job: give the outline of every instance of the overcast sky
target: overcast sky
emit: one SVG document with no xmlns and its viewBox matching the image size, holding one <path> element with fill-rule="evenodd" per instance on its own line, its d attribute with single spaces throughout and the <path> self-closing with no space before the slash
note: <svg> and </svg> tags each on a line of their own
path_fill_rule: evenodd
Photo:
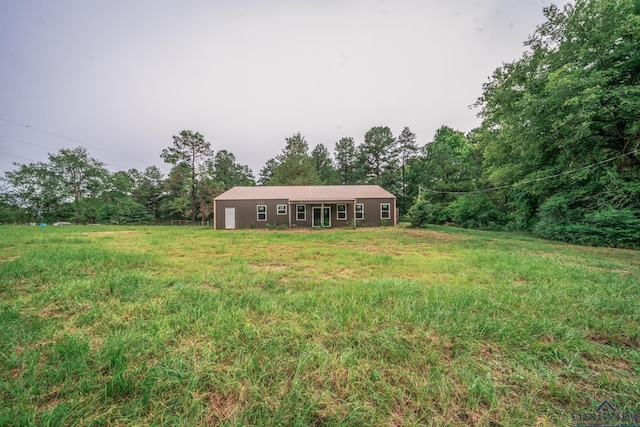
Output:
<svg viewBox="0 0 640 427">
<path fill-rule="evenodd" d="M 106 0 L 102 1 L 0 0 L 0 172 L 14 169 L 13 162 L 47 161 L 47 154 L 82 145 L 112 171 L 156 165 L 168 171 L 159 154 L 183 128 L 201 132 L 214 150 L 229 149 L 240 163 L 249 165 L 256 177 L 266 161 L 280 153 L 288 137 L 299 131 L 312 148 L 322 142 L 332 153 L 335 142 L 345 136 L 353 137 L 358 145 L 372 126 L 389 126 L 396 136 L 408 125 L 421 145 L 430 141 L 438 127 L 445 125 L 466 132 L 481 124 L 471 108 L 495 67 L 521 57 L 526 39 L 544 19 L 542 9 L 553 2 L 545 0 L 420 0 L 216 1 Z"/>
</svg>

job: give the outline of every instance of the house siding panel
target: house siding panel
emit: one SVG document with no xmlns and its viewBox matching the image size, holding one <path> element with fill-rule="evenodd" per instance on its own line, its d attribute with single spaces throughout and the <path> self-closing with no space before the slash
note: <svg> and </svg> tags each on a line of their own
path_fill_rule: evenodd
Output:
<svg viewBox="0 0 640 427">
<path fill-rule="evenodd" d="M 395 226 L 397 221 L 395 218 L 395 199 L 391 198 L 382 198 L 378 199 L 360 199 L 356 202 L 364 204 L 365 220 L 358 220 L 356 224 L 357 227 L 365 227 L 372 226 L 377 227 L 385 225 L 388 226 Z M 391 208 L 390 219 L 386 220 L 381 219 L 381 203 L 389 203 Z"/>
<path fill-rule="evenodd" d="M 216 198 L 214 202 L 215 211 L 214 228 L 221 230 L 225 228 L 225 208 L 235 208 L 235 223 L 237 229 L 260 228 L 265 228 L 269 225 L 289 225 L 289 223 L 294 227 L 312 227 L 313 219 L 313 207 L 331 207 L 331 228 L 338 228 L 352 226 L 355 215 L 355 204 L 360 203 L 364 204 L 365 219 L 356 222 L 356 227 L 376 227 L 384 225 L 393 226 L 397 224 L 397 217 L 396 200 L 394 196 L 377 198 L 367 197 L 357 198 L 355 194 L 350 200 L 345 193 L 341 193 L 333 200 L 309 202 L 302 201 L 298 202 L 284 198 L 256 198 L 248 199 L 224 197 Z M 337 204 L 347 204 L 347 220 L 337 220 Z M 381 220 L 381 203 L 390 203 L 390 220 Z M 299 203 L 306 206 L 305 220 L 299 222 L 296 217 L 296 207 Z M 257 205 L 266 205 L 266 211 L 267 217 L 266 221 L 257 221 Z M 287 205 L 287 215 L 277 215 L 277 205 Z M 281 189 L 276 188 L 279 196 L 283 196 Z M 253 189 L 246 189 L 242 191 L 253 191 Z M 382 193 L 390 194 L 381 189 Z M 342 186 L 339 190 L 343 190 Z"/>
<path fill-rule="evenodd" d="M 289 212 L 285 215 L 277 215 L 277 205 L 283 204 L 288 205 L 287 200 L 277 200 L 256 199 L 252 200 L 215 200 L 215 216 L 214 223 L 216 229 L 225 229 L 224 218 L 224 214 L 225 208 L 235 207 L 236 211 L 236 228 L 266 228 L 268 223 L 269 225 L 278 224 L 284 224 L 288 226 Z M 266 205 L 266 209 L 267 217 L 266 221 L 258 221 L 257 216 L 257 205 Z"/>
</svg>

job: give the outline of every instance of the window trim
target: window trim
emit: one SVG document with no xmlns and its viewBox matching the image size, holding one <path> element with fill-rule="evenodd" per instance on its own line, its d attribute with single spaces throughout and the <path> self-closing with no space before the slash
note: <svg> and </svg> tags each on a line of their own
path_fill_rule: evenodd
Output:
<svg viewBox="0 0 640 427">
<path fill-rule="evenodd" d="M 267 205 L 257 205 L 256 210 L 257 208 L 257 221 L 267 221 Z M 264 212 L 260 212 L 260 208 L 262 207 L 264 208 Z M 264 215 L 264 219 L 260 219 L 260 214 Z"/>
<path fill-rule="evenodd" d="M 277 215 L 287 215 L 287 205 L 285 204 L 277 204 L 276 207 Z"/>
<path fill-rule="evenodd" d="M 356 203 L 355 206 L 355 217 L 354 215 L 355 220 L 364 220 L 365 211 L 364 208 L 364 204 L 362 203 Z M 359 211 L 358 208 L 360 205 L 361 209 Z"/>
<path fill-rule="evenodd" d="M 345 204 L 337 204 L 336 206 L 337 220 L 346 220 L 347 218 L 347 205 Z M 342 206 L 344 207 L 344 211 L 342 211 L 341 213 L 340 208 Z M 343 214 L 343 217 L 341 217 L 341 214 Z"/>
<path fill-rule="evenodd" d="M 390 220 L 391 218 L 391 204 L 389 203 L 382 203 L 380 204 L 381 214 L 381 219 Z M 387 210 L 386 211 L 382 208 L 386 205 L 387 206 Z M 384 215 L 386 212 L 387 216 L 385 217 Z"/>
<path fill-rule="evenodd" d="M 296 221 L 306 221 L 306 205 L 302 204 L 297 204 L 296 207 Z M 299 210 L 299 207 L 302 207 L 302 211 Z"/>
</svg>

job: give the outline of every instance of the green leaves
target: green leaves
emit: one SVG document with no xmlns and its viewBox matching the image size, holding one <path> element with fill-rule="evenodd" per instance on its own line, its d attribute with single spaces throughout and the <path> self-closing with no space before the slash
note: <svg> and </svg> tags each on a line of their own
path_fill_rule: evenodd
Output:
<svg viewBox="0 0 640 427">
<path fill-rule="evenodd" d="M 304 138 L 299 132 L 286 139 L 286 145 L 282 152 L 275 160 L 276 165 L 273 169 L 273 175 L 268 181 L 268 185 L 313 185 L 320 184 L 320 180 L 312 158 L 309 154 L 308 142 Z"/>
<path fill-rule="evenodd" d="M 640 148 L 640 92 L 638 86 L 640 67 L 638 52 L 640 24 L 633 0 L 604 2 L 592 0 L 579 0 L 561 10 L 554 6 L 544 9 L 547 21 L 541 25 L 527 43 L 531 50 L 516 61 L 498 68 L 488 83 L 478 104 L 482 107 L 483 127 L 494 132 L 485 145 L 484 176 L 495 186 L 524 183 L 575 168 L 576 174 L 538 181 L 511 192 L 510 210 L 518 213 L 516 221 L 533 225 L 538 221 L 553 227 L 555 215 L 547 216 L 551 207 L 558 207 L 557 201 L 563 200 L 565 215 L 582 221 L 611 205 L 640 214 L 640 194 L 632 183 L 640 182 L 640 160 L 629 153 Z M 544 227 L 540 225 L 534 229 L 540 232 Z M 602 167 L 587 167 L 603 163 Z"/>
</svg>

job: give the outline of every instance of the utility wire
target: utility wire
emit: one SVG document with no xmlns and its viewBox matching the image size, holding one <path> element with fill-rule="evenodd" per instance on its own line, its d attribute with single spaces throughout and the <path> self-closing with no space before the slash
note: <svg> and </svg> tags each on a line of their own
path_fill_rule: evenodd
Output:
<svg viewBox="0 0 640 427">
<path fill-rule="evenodd" d="M 552 175 L 507 185 L 478 190 L 468 191 L 439 191 L 426 188 L 422 188 L 419 190 L 439 194 L 472 194 L 481 193 L 510 188 L 515 186 L 528 184 L 554 178 L 596 166 L 630 155 L 640 152 L 640 148 L 596 163 L 595 163 Z"/>
<path fill-rule="evenodd" d="M 0 155 L 3 155 L 16 158 L 33 162 L 35 162 L 37 163 L 38 161 L 31 159 L 25 157 L 19 156 L 14 155 L 2 152 L 0 152 Z"/>
<path fill-rule="evenodd" d="M 27 144 L 41 148 L 42 148 L 48 151 L 51 149 L 48 147 L 20 139 L 4 136 L 0 135 L 0 139 L 4 139 Z M 109 163 L 104 163 L 104 166 L 110 166 L 120 170 L 125 170 L 128 169 L 120 165 Z M 30 160 L 34 162 L 39 162 L 34 160 L 23 157 L 8 154 L 4 153 L 0 153 L 1 154 L 26 160 Z"/>
<path fill-rule="evenodd" d="M 0 135 L 0 139 L 4 139 L 27 144 L 48 150 L 50 150 L 50 148 L 42 145 L 37 144 L 23 140 L 6 136 Z"/>
<path fill-rule="evenodd" d="M 46 130 L 33 127 L 29 125 L 14 121 L 6 118 L 0 117 L 0 120 L 19 126 L 34 130 L 45 134 L 77 144 L 82 146 L 86 146 L 107 152 L 113 154 L 139 162 L 149 165 L 153 166 L 153 164 L 146 161 L 131 157 L 121 153 L 116 152 L 100 147 L 84 143 Z"/>
</svg>

